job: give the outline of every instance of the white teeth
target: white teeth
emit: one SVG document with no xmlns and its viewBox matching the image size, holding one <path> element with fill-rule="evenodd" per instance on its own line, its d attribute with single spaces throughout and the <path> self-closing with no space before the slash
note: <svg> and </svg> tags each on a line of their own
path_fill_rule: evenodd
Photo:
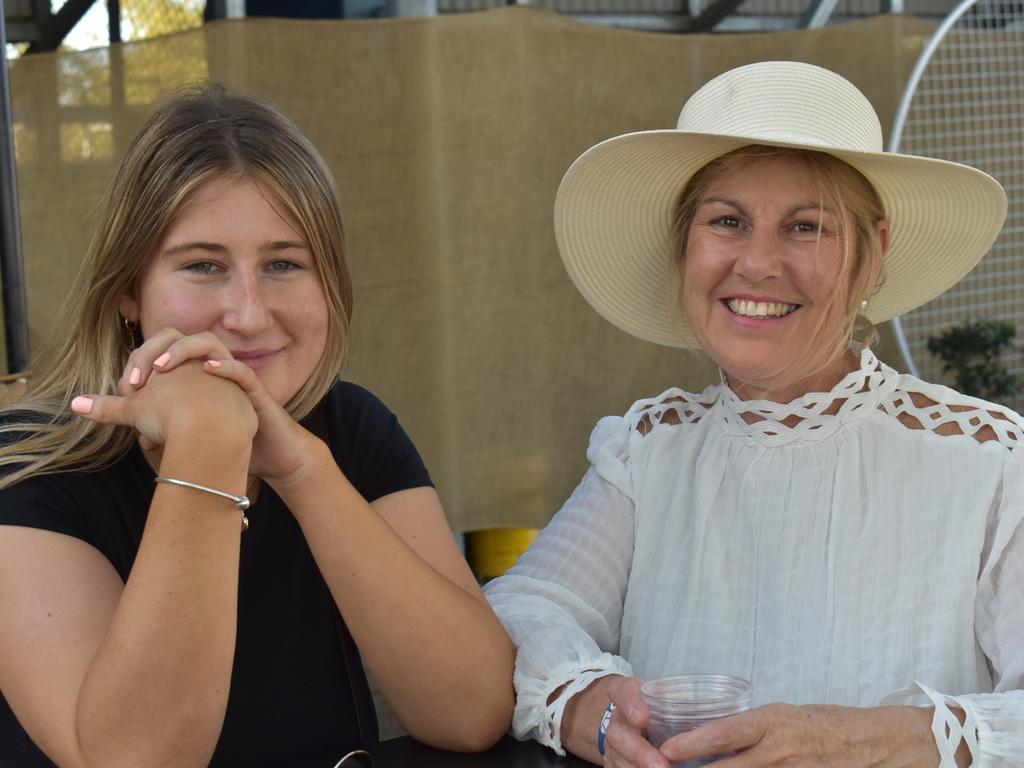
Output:
<svg viewBox="0 0 1024 768">
<path fill-rule="evenodd" d="M 799 305 L 786 303 L 770 302 L 758 302 L 742 299 L 728 299 L 727 306 L 736 314 L 748 317 L 782 317 L 795 310 Z"/>
</svg>

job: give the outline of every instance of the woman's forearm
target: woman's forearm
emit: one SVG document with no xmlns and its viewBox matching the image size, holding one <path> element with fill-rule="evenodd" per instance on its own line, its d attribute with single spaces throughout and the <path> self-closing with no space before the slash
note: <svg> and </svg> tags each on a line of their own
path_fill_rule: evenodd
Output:
<svg viewBox="0 0 1024 768">
<path fill-rule="evenodd" d="M 279 489 L 302 528 L 316 560 L 372 674 L 402 724 L 417 738 L 441 747 L 462 750 L 486 749 L 508 729 L 513 703 L 511 673 L 515 652 L 504 630 L 481 595 L 455 584 L 423 560 L 353 488 L 322 446 L 323 460 L 314 464 L 319 468 L 288 489 Z"/>
<path fill-rule="evenodd" d="M 83 680 L 77 705 L 76 731 L 86 765 L 113 768 L 120 766 L 207 765 L 217 742 L 225 714 L 235 642 L 240 528 L 240 512 L 230 501 L 190 489 L 159 484 L 156 489 L 138 554 L 111 624 Z M 231 437 L 196 433 L 168 441 L 160 469 L 161 474 L 241 494 L 245 491 L 249 445 Z"/>
</svg>

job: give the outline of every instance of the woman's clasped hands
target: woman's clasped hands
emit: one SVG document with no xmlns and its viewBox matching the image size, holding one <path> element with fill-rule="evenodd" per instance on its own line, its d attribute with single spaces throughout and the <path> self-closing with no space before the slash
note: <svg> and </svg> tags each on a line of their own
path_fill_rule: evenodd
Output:
<svg viewBox="0 0 1024 768">
<path fill-rule="evenodd" d="M 650 719 L 650 712 L 640 692 L 641 681 L 637 678 L 617 678 L 608 686 L 608 696 L 616 706 L 606 733 L 604 765 L 610 768 L 665 768 L 720 755 L 715 768 L 767 768 L 771 766 L 803 766 L 818 768 L 863 768 L 867 766 L 905 767 L 938 764 L 938 755 L 930 729 L 932 710 L 914 707 L 855 708 L 841 706 L 770 704 L 712 722 L 669 738 L 657 749 L 644 736 Z M 968 765 L 967 756 L 958 755 L 958 763 Z"/>
<path fill-rule="evenodd" d="M 150 453 L 164 445 L 176 422 L 194 417 L 204 420 L 208 429 L 229 430 L 251 438 L 252 448 L 249 474 L 275 484 L 289 482 L 302 473 L 304 458 L 310 455 L 308 447 L 316 438 L 300 426 L 272 396 L 250 365 L 234 358 L 221 340 L 210 331 L 186 335 L 172 328 L 163 328 L 131 352 L 118 384 L 118 396 L 88 396 L 88 413 L 75 406 L 76 413 L 96 421 L 128 425 L 139 431 L 140 448 Z"/>
</svg>

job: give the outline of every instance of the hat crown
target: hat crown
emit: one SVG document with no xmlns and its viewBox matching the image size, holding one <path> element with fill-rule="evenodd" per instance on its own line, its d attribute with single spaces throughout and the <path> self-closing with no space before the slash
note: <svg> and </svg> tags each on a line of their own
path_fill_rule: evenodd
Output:
<svg viewBox="0 0 1024 768">
<path fill-rule="evenodd" d="M 677 126 L 680 131 L 748 138 L 754 141 L 793 143 L 820 146 L 823 150 L 842 149 L 864 152 L 881 152 L 883 148 L 882 130 L 877 115 L 867 98 L 848 80 L 828 70 L 813 65 L 796 62 L 761 62 L 733 69 L 711 80 L 695 93 L 684 105 Z"/>
</svg>

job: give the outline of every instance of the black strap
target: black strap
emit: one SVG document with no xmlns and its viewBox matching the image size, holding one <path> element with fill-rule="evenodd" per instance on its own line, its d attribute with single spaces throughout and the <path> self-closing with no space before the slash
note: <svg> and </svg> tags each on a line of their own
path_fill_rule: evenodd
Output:
<svg viewBox="0 0 1024 768">
<path fill-rule="evenodd" d="M 340 612 L 335 603 L 335 616 L 337 630 L 345 663 L 345 668 L 355 708 L 355 713 L 361 748 L 372 749 L 379 741 L 379 731 L 376 711 L 357 645 L 354 641 Z M 331 446 L 329 423 L 326 418 L 322 401 L 314 409 L 303 421 L 304 427 Z"/>
</svg>

